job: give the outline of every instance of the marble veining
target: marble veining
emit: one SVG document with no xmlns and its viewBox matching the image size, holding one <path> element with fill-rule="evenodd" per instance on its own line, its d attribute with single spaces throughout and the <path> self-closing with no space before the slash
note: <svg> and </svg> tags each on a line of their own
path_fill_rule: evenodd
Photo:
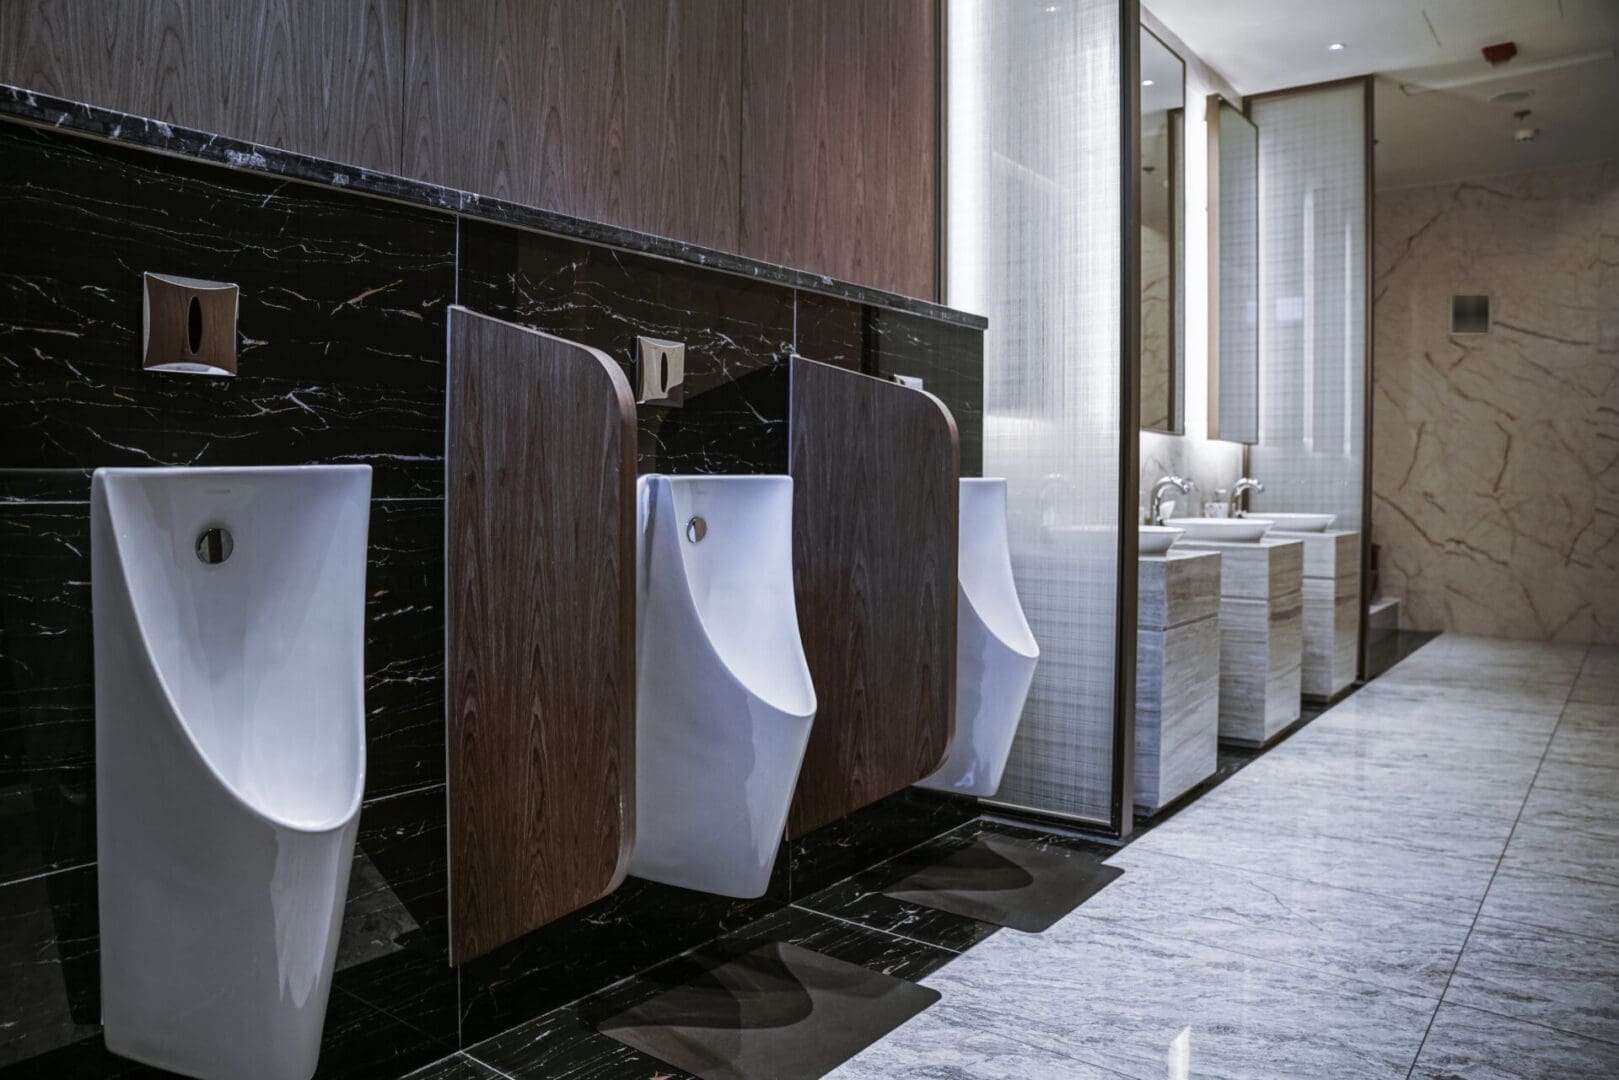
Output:
<svg viewBox="0 0 1619 1080">
<path fill-rule="evenodd" d="M 1404 626 L 1497 636 L 1619 644 L 1619 160 L 1601 164 L 1379 193 L 1376 202 L 1374 539 L 1383 549 L 1383 590 L 1402 601 Z M 1449 298 L 1457 293 L 1490 295 L 1493 326 L 1488 334 L 1451 335 Z"/>
<path fill-rule="evenodd" d="M 264 146 L 57 97 L 15 86 L 0 85 L 0 118 L 161 152 L 234 169 L 428 208 L 687 263 L 717 271 L 913 313 L 982 330 L 987 323 L 983 317 L 920 300 L 681 241 L 393 175 L 350 166 L 273 147 Z"/>
</svg>

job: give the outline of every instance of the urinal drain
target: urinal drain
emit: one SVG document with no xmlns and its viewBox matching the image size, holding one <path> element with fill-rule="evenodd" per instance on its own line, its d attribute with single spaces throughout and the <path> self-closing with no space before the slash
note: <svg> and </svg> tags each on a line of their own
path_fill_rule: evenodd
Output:
<svg viewBox="0 0 1619 1080">
<path fill-rule="evenodd" d="M 212 527 L 204 530 L 198 535 L 195 548 L 198 559 L 206 564 L 219 564 L 229 558 L 233 550 L 233 538 L 227 530 L 221 527 Z"/>
<path fill-rule="evenodd" d="M 705 519 L 700 516 L 694 516 L 687 522 L 686 534 L 689 541 L 693 543 L 701 542 L 706 537 L 707 527 Z"/>
</svg>

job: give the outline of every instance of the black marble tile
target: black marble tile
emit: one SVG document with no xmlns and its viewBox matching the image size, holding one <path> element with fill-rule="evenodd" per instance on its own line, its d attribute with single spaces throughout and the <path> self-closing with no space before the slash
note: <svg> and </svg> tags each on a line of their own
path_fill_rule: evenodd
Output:
<svg viewBox="0 0 1619 1080">
<path fill-rule="evenodd" d="M 375 496 L 439 495 L 442 491 L 444 309 L 454 291 L 454 221 L 443 216 L 9 124 L 0 128 L 0 327 L 0 358 L 14 373 L 0 384 L 0 460 L 18 471 L 111 465 L 360 462 L 373 464 Z M 144 373 L 140 367 L 143 270 L 235 282 L 241 286 L 238 332 L 239 375 L 233 379 Z"/>
<path fill-rule="evenodd" d="M 643 1080 L 659 1074 L 678 1080 L 686 1075 L 595 1030 L 598 1023 L 671 987 L 687 982 L 713 967 L 770 943 L 787 943 L 900 978 L 917 981 L 949 961 L 956 953 L 880 932 L 793 907 L 778 910 L 703 947 L 608 988 L 588 998 L 468 1048 L 466 1053 L 512 1077 L 556 1077 L 571 1080 Z"/>
<path fill-rule="evenodd" d="M 792 290 L 536 233 L 525 233 L 472 221 L 463 221 L 460 239 L 459 302 L 480 313 L 525 324 L 599 349 L 620 363 L 628 378 L 638 334 L 685 342 L 685 404 L 680 409 L 640 405 L 638 465 L 640 472 L 783 473 L 787 471 L 788 359 L 792 350 L 793 296 Z"/>
<path fill-rule="evenodd" d="M 985 318 L 934 303 L 669 238 L 365 169 L 152 120 L 9 85 L 0 85 L 0 118 L 231 167 L 241 173 L 293 179 L 349 193 L 442 210 L 458 209 L 469 216 L 682 262 L 719 272 L 793 288 L 811 290 L 982 330 Z"/>
<path fill-rule="evenodd" d="M 924 389 L 935 395 L 950 409 L 958 427 L 961 476 L 982 476 L 983 388 L 983 333 L 979 329 L 922 318 L 917 315 L 810 293 L 799 294 L 796 345 L 800 356 L 834 364 L 877 377 L 910 376 L 923 378 Z"/>
<path fill-rule="evenodd" d="M 775 874 L 771 888 L 785 887 L 786 893 L 772 891 L 771 896 L 794 900 L 808 896 L 862 870 L 977 817 L 976 800 L 909 788 L 784 844 L 777 866 L 787 863 L 787 875 Z"/>
<path fill-rule="evenodd" d="M 371 507 L 366 590 L 366 665 L 365 698 L 367 741 L 366 799 L 371 799 L 445 782 L 444 641 L 444 502 L 440 499 L 374 500 Z"/>
<path fill-rule="evenodd" d="M 770 900 L 737 900 L 630 878 L 614 894 L 461 966 L 461 1031 L 463 1046 L 482 1040 L 751 922 L 780 905 Z"/>
<path fill-rule="evenodd" d="M 457 971 L 448 964 L 448 895 L 445 788 L 437 787 L 367 802 L 363 807 L 340 940 L 335 986 L 427 1034 L 451 1051 L 458 1046 Z"/>
<path fill-rule="evenodd" d="M 66 870 L 0 886 L 0 1075 L 11 1077 L 8 1067 L 99 1035 L 99 969 L 96 873 L 94 865 Z M 67 1071 L 37 1075 L 76 1075 Z"/>
<path fill-rule="evenodd" d="M 94 860 L 94 765 L 93 668 L 90 631 L 89 528 L 87 504 L 0 504 L 0 838 L 0 883 Z"/>
<path fill-rule="evenodd" d="M 461 1053 L 455 1053 L 410 1074 L 403 1080 L 501 1080 L 502 1075 L 494 1070 Z"/>
</svg>

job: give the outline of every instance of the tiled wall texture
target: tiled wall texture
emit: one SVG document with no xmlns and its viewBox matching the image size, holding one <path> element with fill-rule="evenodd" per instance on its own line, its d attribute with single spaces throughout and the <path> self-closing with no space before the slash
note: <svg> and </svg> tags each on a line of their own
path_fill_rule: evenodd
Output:
<svg viewBox="0 0 1619 1080">
<path fill-rule="evenodd" d="M 1600 164 L 1376 194 L 1374 540 L 1382 546 L 1382 594 L 1400 598 L 1405 626 L 1501 637 L 1619 643 L 1619 179 L 1619 159 Z M 1478 293 L 1491 297 L 1493 326 L 1488 334 L 1451 335 L 1451 297 Z"/>
<path fill-rule="evenodd" d="M 0 1002 L 0 1074 L 100 1077 L 131 1073 L 99 1046 L 96 935 L 93 670 L 90 633 L 89 474 L 97 466 L 363 462 L 374 466 L 366 645 L 367 789 L 321 1069 L 326 1076 L 393 1076 L 704 941 L 800 891 L 852 871 L 890 842 L 916 843 L 954 811 L 905 799 L 830 827 L 784 854 L 771 900 L 739 903 L 632 880 L 610 898 L 456 971 L 446 963 L 443 633 L 444 311 L 453 301 L 595 345 L 627 365 L 638 332 L 687 342 L 688 404 L 682 411 L 642 409 L 639 456 L 642 471 L 785 472 L 789 356 L 793 351 L 874 374 L 918 374 L 957 414 L 964 474 L 979 472 L 981 331 L 671 261 L 2 122 L 0 126 L 0 542 Z M 238 282 L 240 375 L 234 379 L 147 375 L 139 369 L 142 270 Z"/>
</svg>

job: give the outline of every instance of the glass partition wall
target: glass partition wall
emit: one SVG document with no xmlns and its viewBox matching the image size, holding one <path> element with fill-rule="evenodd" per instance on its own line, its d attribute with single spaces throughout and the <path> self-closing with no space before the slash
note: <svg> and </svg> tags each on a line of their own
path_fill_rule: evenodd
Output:
<svg viewBox="0 0 1619 1080">
<path fill-rule="evenodd" d="M 1009 533 L 1019 592 L 1042 654 L 997 802 L 1126 832 L 1131 820 L 1136 563 L 1138 258 L 1138 4 L 1132 0 L 952 0 L 947 6 L 946 303 L 986 315 L 984 473 L 1009 481 Z"/>
<path fill-rule="evenodd" d="M 1252 510 L 1328 512 L 1336 515 L 1335 529 L 1362 531 L 1362 632 L 1369 584 L 1368 503 L 1369 279 L 1372 103 L 1370 79 L 1357 78 L 1248 98 L 1247 109 L 1259 127 L 1260 360 L 1258 440 L 1249 449 L 1249 473 L 1267 485 L 1263 494 L 1250 495 Z"/>
</svg>

